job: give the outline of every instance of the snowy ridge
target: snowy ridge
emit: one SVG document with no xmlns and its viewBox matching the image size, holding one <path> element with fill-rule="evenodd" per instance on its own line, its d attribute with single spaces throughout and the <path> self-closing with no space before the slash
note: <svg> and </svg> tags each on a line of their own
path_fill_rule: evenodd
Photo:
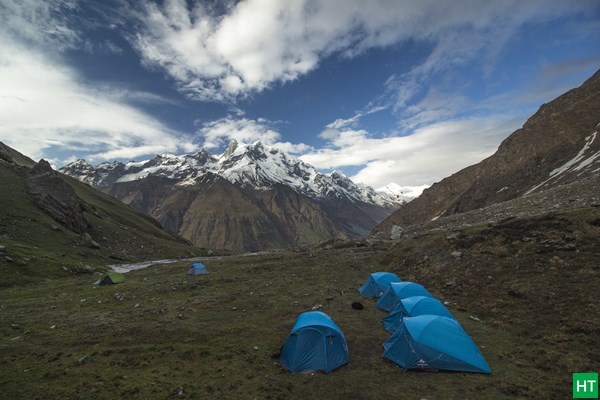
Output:
<svg viewBox="0 0 600 400">
<path fill-rule="evenodd" d="M 375 190 L 369 186 L 356 184 L 338 170 L 328 174 L 319 173 L 314 167 L 275 148 L 258 142 L 251 144 L 240 144 L 233 140 L 223 154 L 214 155 L 203 149 L 194 154 L 178 156 L 169 154 L 158 155 L 151 160 L 125 163 L 116 162 L 99 164 L 95 167 L 83 160 L 78 160 L 63 167 L 60 171 L 96 187 L 106 187 L 119 182 L 129 182 L 150 177 L 160 177 L 175 180 L 177 186 L 192 186 L 199 182 L 202 177 L 209 173 L 217 175 L 236 185 L 261 190 L 265 190 L 278 185 L 283 185 L 291 188 L 297 192 L 313 198 L 347 199 L 389 208 L 395 208 L 404 202 L 414 198 L 412 188 L 403 188 L 394 184 L 386 186 L 387 190 Z"/>
<path fill-rule="evenodd" d="M 384 194 L 394 199 L 398 202 L 407 202 L 421 195 L 424 190 L 430 187 L 430 185 L 412 186 L 400 186 L 394 183 L 391 183 L 383 187 L 375 189 L 376 192 Z"/>
<path fill-rule="evenodd" d="M 581 174 L 583 170 L 591 166 L 593 166 L 596 160 L 600 160 L 600 151 L 597 151 L 591 154 L 589 150 L 597 137 L 598 131 L 594 131 L 591 135 L 585 138 L 586 142 L 576 156 L 558 168 L 551 171 L 548 178 L 525 193 L 526 196 L 539 188 L 547 185 L 552 181 L 560 178 L 569 173 L 573 173 L 577 172 Z M 596 128 L 600 127 L 599 123 Z"/>
</svg>

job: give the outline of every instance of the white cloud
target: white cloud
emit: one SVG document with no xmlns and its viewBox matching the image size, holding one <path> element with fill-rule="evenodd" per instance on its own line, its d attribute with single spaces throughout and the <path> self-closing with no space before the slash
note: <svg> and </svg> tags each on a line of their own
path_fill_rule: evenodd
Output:
<svg viewBox="0 0 600 400">
<path fill-rule="evenodd" d="M 50 0 L 42 2 L 34 0 L 1 0 L 0 5 L 0 102 L 0 139 L 24 153 L 36 159 L 45 156 L 58 164 L 57 150 L 66 158 L 65 154 L 77 152 L 88 153 L 87 158 L 94 161 L 123 157 L 130 158 L 145 154 L 160 152 L 192 151 L 196 148 L 179 133 L 170 129 L 155 118 L 128 104 L 134 102 L 170 103 L 171 101 L 151 93 L 135 91 L 105 85 L 92 87 L 82 82 L 77 73 L 65 64 L 60 53 L 73 47 L 117 54 L 121 49 L 109 41 L 94 44 L 81 38 L 79 33 L 71 27 L 78 4 L 76 0 Z"/>
<path fill-rule="evenodd" d="M 138 22 L 137 32 L 130 37 L 146 65 L 163 69 L 176 83 L 179 89 L 193 99 L 230 102 L 277 84 L 293 80 L 315 69 L 321 60 L 334 54 L 352 58 L 368 49 L 413 40 L 432 44 L 434 49 L 424 64 L 412 74 L 413 78 L 481 56 L 490 64 L 508 39 L 524 23 L 594 8 L 593 1 L 580 0 L 565 2 L 561 0 L 545 0 L 486 2 L 471 0 L 444 2 L 429 0 L 373 0 L 366 4 L 361 0 L 246 0 L 227 7 L 224 14 L 216 16 L 213 10 L 199 2 L 190 6 L 186 0 L 167 0 L 161 6 L 151 3 L 131 12 Z M 407 90 L 398 100 L 412 97 L 414 89 L 404 86 L 414 80 L 399 79 L 396 90 Z"/>
<path fill-rule="evenodd" d="M 398 136 L 383 138 L 373 138 L 364 130 L 353 130 L 339 131 L 335 137 L 330 136 L 329 147 L 324 149 L 302 155 L 301 159 L 319 168 L 327 169 L 354 166 L 362 169 L 351 178 L 357 182 L 362 182 L 374 187 L 380 187 L 392 182 L 405 186 L 431 184 L 465 167 L 478 162 L 492 154 L 503 139 L 524 122 L 521 118 L 516 119 L 508 115 L 483 116 L 457 120 L 451 120 L 432 124 L 418 129 L 411 136 Z"/>
<path fill-rule="evenodd" d="M 62 50 L 74 47 L 81 42 L 79 34 L 69 26 L 69 10 L 74 10 L 77 6 L 77 0 L 1 0 L 0 5 L 0 31 L 31 44 L 52 46 L 53 50 Z"/>
<path fill-rule="evenodd" d="M 59 148 L 63 151 L 81 151 L 90 152 L 90 160 L 101 160 L 116 157 L 136 157 L 143 149 L 154 152 L 173 152 L 183 149 L 189 150 L 194 147 L 178 134 L 147 114 L 127 104 L 122 98 L 133 95 L 116 90 L 92 88 L 80 82 L 76 73 L 54 57 L 46 55 L 34 47 L 21 45 L 11 38 L 0 35 L 0 121 L 0 138 L 20 151 L 37 159 L 51 148 Z"/>
<path fill-rule="evenodd" d="M 203 146 L 208 149 L 220 148 L 227 144 L 230 140 L 235 140 L 242 143 L 251 143 L 259 141 L 264 144 L 270 145 L 278 148 L 286 152 L 294 154 L 305 152 L 313 148 L 303 143 L 295 144 L 288 142 L 281 142 L 282 135 L 274 129 L 274 123 L 262 118 L 256 120 L 245 118 L 237 118 L 227 117 L 221 119 L 204 123 L 197 133 L 201 135 L 204 141 Z"/>
</svg>

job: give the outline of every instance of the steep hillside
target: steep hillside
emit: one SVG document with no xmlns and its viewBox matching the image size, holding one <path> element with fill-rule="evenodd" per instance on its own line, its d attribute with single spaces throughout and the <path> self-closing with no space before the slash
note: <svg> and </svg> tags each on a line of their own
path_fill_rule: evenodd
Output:
<svg viewBox="0 0 600 400">
<path fill-rule="evenodd" d="M 0 281 L 5 285 L 72 273 L 90 273 L 99 268 L 127 260 L 187 256 L 200 252 L 183 239 L 162 229 L 155 220 L 123 204 L 115 199 L 76 180 L 52 170 L 49 164 L 43 160 L 36 163 L 0 142 L 0 149 L 3 155 L 0 159 L 0 258 Z"/>
<path fill-rule="evenodd" d="M 205 150 L 185 156 L 160 155 L 148 161 L 123 163 L 115 162 L 92 166 L 82 159 L 61 168 L 62 172 L 103 190 L 135 208 L 156 218 L 165 228 L 178 233 L 200 247 L 225 248 L 240 251 L 252 251 L 303 245 L 329 239 L 353 238 L 365 235 L 408 198 L 402 189 L 377 191 L 367 186 L 357 185 L 339 171 L 326 175 L 319 173 L 315 168 L 276 149 L 258 142 L 251 145 L 241 144 L 233 140 L 222 155 L 213 155 Z"/>
<path fill-rule="evenodd" d="M 426 189 L 421 196 L 400 208 L 374 229 L 374 233 L 388 234 L 393 225 L 406 226 L 425 222 L 437 218 L 473 210 L 579 180 L 600 171 L 600 139 L 598 132 L 600 121 L 600 70 L 578 88 L 571 90 L 549 103 L 542 105 L 536 114 L 529 119 L 524 126 L 504 140 L 495 154 L 479 163 L 461 170 Z"/>
</svg>

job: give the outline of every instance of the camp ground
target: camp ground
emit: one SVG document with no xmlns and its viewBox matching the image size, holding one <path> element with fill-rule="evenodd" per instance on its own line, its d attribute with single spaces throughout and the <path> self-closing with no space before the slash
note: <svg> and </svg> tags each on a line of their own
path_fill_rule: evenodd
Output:
<svg viewBox="0 0 600 400">
<path fill-rule="evenodd" d="M 111 272 L 109 273 L 108 273 L 96 282 L 95 283 L 96 285 L 100 285 L 100 286 L 116 284 L 122 283 L 126 280 L 123 274 L 116 272 Z"/>
<path fill-rule="evenodd" d="M 325 313 L 318 311 L 310 311 L 299 315 L 283 347 L 280 357 L 281 364 L 291 372 L 310 372 L 315 371 L 330 372 L 347 363 L 349 359 L 348 349 L 343 332 L 333 320 Z"/>
<path fill-rule="evenodd" d="M 421 285 L 416 283 L 403 281 L 405 282 L 392 282 L 389 287 L 378 300 L 376 305 L 378 309 L 390 312 L 399 303 L 401 299 L 413 296 L 425 296 L 432 297 L 430 293 Z"/>
<path fill-rule="evenodd" d="M 401 282 L 400 278 L 394 274 L 389 272 L 375 272 L 377 273 L 372 273 L 358 290 L 361 295 L 367 297 L 377 298 L 381 296 L 387 289 L 392 282 Z"/>
<path fill-rule="evenodd" d="M 387 280 L 387 290 L 376 300 L 376 308 L 391 313 L 382 319 L 385 330 L 393 334 L 383 343 L 384 350 L 383 357 L 406 369 L 464 371 L 491 374 L 491 369 L 477 346 L 450 312 L 439 300 L 435 298 L 420 284 L 400 280 L 396 275 L 389 273 L 376 273 L 371 275 L 359 289 L 360 294 L 372 297 L 377 293 L 377 281 L 383 277 Z"/>
<path fill-rule="evenodd" d="M 191 267 L 187 270 L 187 275 L 193 275 L 191 276 L 201 275 L 205 275 L 209 273 L 206 267 L 203 263 L 197 262 L 198 263 L 193 263 Z"/>
</svg>

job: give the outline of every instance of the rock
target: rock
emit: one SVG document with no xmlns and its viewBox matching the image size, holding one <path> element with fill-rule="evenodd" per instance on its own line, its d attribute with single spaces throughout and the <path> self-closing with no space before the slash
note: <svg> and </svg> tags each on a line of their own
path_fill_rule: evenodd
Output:
<svg viewBox="0 0 600 400">
<path fill-rule="evenodd" d="M 456 231 L 446 236 L 446 240 L 453 240 L 459 238 L 461 234 L 459 231 Z"/>
<path fill-rule="evenodd" d="M 401 227 L 397 225 L 393 225 L 390 230 L 390 239 L 393 240 L 401 239 L 403 231 L 402 227 Z"/>
<path fill-rule="evenodd" d="M 58 231 L 60 230 L 59 226 L 58 226 L 54 224 L 53 225 L 52 223 L 51 228 L 53 231 Z"/>
<path fill-rule="evenodd" d="M 470 319 L 475 321 L 478 322 L 482 322 L 481 319 L 478 318 L 474 316 L 469 316 Z"/>
<path fill-rule="evenodd" d="M 526 296 L 526 294 L 522 291 L 518 289 L 514 288 L 509 288 L 509 290 L 507 292 L 508 295 L 517 298 L 525 298 Z"/>
<path fill-rule="evenodd" d="M 457 283 L 453 281 L 447 281 L 445 284 L 446 287 L 450 287 L 455 285 Z"/>
<path fill-rule="evenodd" d="M 91 248 L 98 249 L 100 249 L 100 245 L 95 241 L 93 239 L 89 233 L 85 232 L 83 235 L 84 240 L 86 245 Z"/>
<path fill-rule="evenodd" d="M 236 311 L 237 309 L 237 307 L 232 307 L 232 311 Z"/>
<path fill-rule="evenodd" d="M 182 386 L 178 386 L 170 393 L 175 396 L 180 396 L 184 395 L 184 388 Z"/>
<path fill-rule="evenodd" d="M 56 328 L 56 325 L 51 325 L 53 326 L 50 326 L 51 331 L 52 330 Z"/>
<path fill-rule="evenodd" d="M 60 178 L 60 174 L 53 170 L 49 163 L 42 159 L 30 170 L 29 176 L 26 181 L 34 202 L 38 208 L 44 211 L 57 222 L 73 232 L 81 234 L 87 230 L 89 225 L 83 214 L 85 208 L 83 204 L 77 196 L 73 188 Z"/>
<path fill-rule="evenodd" d="M 600 207 L 600 202 L 596 201 L 595 201 L 591 203 L 590 206 L 596 208 Z"/>
<path fill-rule="evenodd" d="M 20 325 L 18 324 L 11 324 L 11 328 L 16 330 L 20 329 Z"/>
<path fill-rule="evenodd" d="M 3 251 L 5 248 L 5 246 L 1 245 L 0 246 L 0 251 Z"/>
<path fill-rule="evenodd" d="M 253 349 L 254 351 L 258 351 L 259 349 L 259 347 L 258 346 L 254 346 Z"/>
<path fill-rule="evenodd" d="M 8 262 L 12 262 L 14 261 L 11 257 L 7 256 L 5 256 L 5 260 Z"/>
<path fill-rule="evenodd" d="M 454 257 L 458 258 L 462 257 L 463 253 L 460 251 L 454 251 L 450 254 Z"/>
<path fill-rule="evenodd" d="M 81 365 L 87 364 L 91 362 L 91 357 L 87 355 L 78 360 L 78 364 Z"/>
<path fill-rule="evenodd" d="M 522 237 L 521 241 L 524 242 L 530 242 L 532 239 L 528 237 L 524 236 L 526 237 Z"/>
<path fill-rule="evenodd" d="M 316 304 L 310 309 L 314 311 L 316 310 L 320 310 L 322 308 L 322 304 Z"/>
<path fill-rule="evenodd" d="M 353 302 L 351 306 L 352 306 L 352 309 L 359 310 L 363 310 L 364 308 L 364 306 L 359 302 Z"/>
</svg>

